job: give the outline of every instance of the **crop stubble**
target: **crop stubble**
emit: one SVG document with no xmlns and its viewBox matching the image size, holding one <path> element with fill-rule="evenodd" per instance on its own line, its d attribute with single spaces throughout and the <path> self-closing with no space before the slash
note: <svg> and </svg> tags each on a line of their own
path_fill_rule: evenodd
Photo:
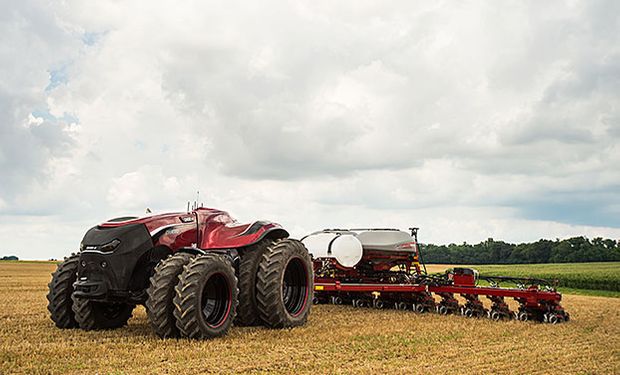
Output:
<svg viewBox="0 0 620 375">
<path fill-rule="evenodd" d="M 355 309 L 345 306 L 320 306 L 314 307 L 307 326 L 288 330 L 271 330 L 260 328 L 233 328 L 227 337 L 208 341 L 160 340 L 151 332 L 143 308 L 137 308 L 127 327 L 115 331 L 93 332 L 55 329 L 48 316 L 45 296 L 50 273 L 56 265 L 48 263 L 4 263 L 0 264 L 0 373 L 156 373 L 253 372 L 374 373 L 380 372 L 413 373 L 465 371 L 475 373 L 620 373 L 620 299 L 612 298 L 565 295 L 563 303 L 573 319 L 570 323 L 556 326 L 532 323 L 508 322 L 495 323 L 485 319 L 467 319 L 457 316 L 419 315 L 409 312 L 386 310 Z"/>
</svg>

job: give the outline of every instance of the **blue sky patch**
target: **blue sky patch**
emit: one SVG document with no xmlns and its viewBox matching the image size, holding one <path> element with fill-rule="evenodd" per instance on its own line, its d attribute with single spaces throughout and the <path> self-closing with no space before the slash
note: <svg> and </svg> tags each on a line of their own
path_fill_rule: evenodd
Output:
<svg viewBox="0 0 620 375">
<path fill-rule="evenodd" d="M 81 39 L 84 44 L 88 46 L 92 46 L 96 44 L 101 38 L 104 34 L 105 33 L 99 32 L 101 33 L 93 32 L 87 32 L 83 34 Z"/>
<path fill-rule="evenodd" d="M 62 84 L 66 84 L 68 81 L 68 64 L 66 64 L 57 69 L 51 69 L 48 71 L 50 76 L 50 81 L 48 85 L 45 89 L 46 93 L 50 91 Z"/>
<path fill-rule="evenodd" d="M 31 112 L 32 116 L 36 118 L 40 118 L 46 121 L 55 123 L 59 122 L 68 123 L 79 123 L 79 118 L 72 114 L 64 112 L 62 116 L 57 117 L 50 113 L 49 109 L 38 109 Z"/>
</svg>

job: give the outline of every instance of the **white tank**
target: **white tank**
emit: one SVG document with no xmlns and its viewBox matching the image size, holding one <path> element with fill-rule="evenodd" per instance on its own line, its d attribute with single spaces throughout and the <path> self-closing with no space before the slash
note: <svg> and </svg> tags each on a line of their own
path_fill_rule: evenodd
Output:
<svg viewBox="0 0 620 375">
<path fill-rule="evenodd" d="M 358 264 L 362 257 L 363 253 L 362 245 L 354 233 L 350 232 L 339 233 L 329 232 L 322 232 L 309 235 L 302 240 L 303 243 L 314 258 L 334 258 L 342 267 L 353 267 Z"/>
</svg>

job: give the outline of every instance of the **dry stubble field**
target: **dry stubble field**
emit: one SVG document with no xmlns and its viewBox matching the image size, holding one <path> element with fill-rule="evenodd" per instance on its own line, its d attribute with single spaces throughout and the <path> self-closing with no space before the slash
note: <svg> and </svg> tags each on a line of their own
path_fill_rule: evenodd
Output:
<svg viewBox="0 0 620 375">
<path fill-rule="evenodd" d="M 566 295 L 563 303 L 574 319 L 570 323 L 555 326 L 532 323 L 508 322 L 495 323 L 485 319 L 466 319 L 458 316 L 418 315 L 413 313 L 388 310 L 382 311 L 323 305 L 313 308 L 309 322 L 305 327 L 288 330 L 269 330 L 261 328 L 233 328 L 227 337 L 210 341 L 160 340 L 151 332 L 143 308 L 137 308 L 127 327 L 115 331 L 95 332 L 56 329 L 48 317 L 45 298 L 47 282 L 55 265 L 48 263 L 0 262 L 0 373 L 98 373 L 102 374 L 141 373 L 231 373 L 248 372 L 321 373 L 436 373 L 459 372 L 484 373 L 620 373 L 620 299 L 612 298 Z"/>
</svg>

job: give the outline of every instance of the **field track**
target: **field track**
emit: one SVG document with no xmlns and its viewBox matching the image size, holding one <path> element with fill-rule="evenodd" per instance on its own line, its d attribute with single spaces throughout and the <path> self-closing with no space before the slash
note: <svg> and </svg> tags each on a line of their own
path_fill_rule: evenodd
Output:
<svg viewBox="0 0 620 375">
<path fill-rule="evenodd" d="M 227 337 L 210 341 L 160 340 L 150 330 L 143 307 L 137 308 L 127 327 L 115 331 L 95 332 L 56 329 L 48 317 L 45 298 L 48 282 L 55 265 L 50 263 L 0 262 L 0 374 L 21 373 L 98 373 L 102 374 L 165 373 L 311 372 L 320 374 L 335 373 L 445 373 L 450 372 L 523 374 L 548 373 L 620 373 L 620 298 L 565 295 L 563 304 L 573 319 L 570 323 L 554 326 L 542 324 L 468 319 L 457 316 L 419 315 L 409 312 L 386 310 L 354 309 L 350 307 L 323 305 L 313 308 L 308 325 L 292 330 L 269 330 L 261 328 L 233 328 Z"/>
</svg>

